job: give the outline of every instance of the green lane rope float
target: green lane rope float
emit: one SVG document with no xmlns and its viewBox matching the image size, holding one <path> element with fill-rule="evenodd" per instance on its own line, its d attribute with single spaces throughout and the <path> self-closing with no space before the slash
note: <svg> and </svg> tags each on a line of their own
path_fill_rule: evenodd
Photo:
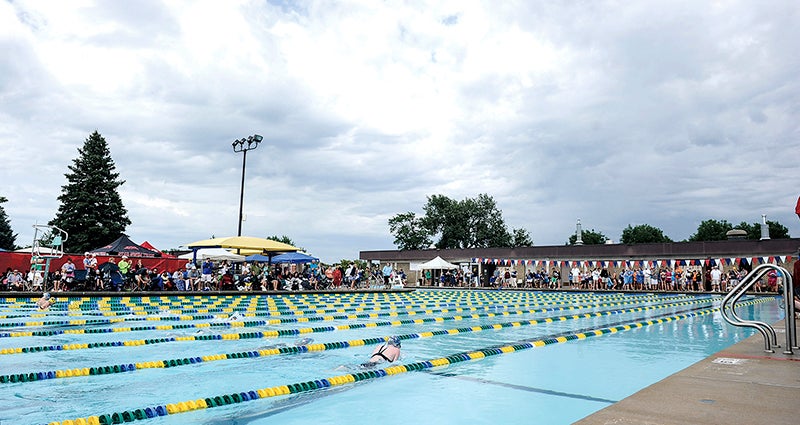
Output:
<svg viewBox="0 0 800 425">
<path fill-rule="evenodd" d="M 252 301 L 248 307 L 240 310 L 246 313 L 252 313 L 257 316 L 305 315 L 310 313 L 323 314 L 336 312 L 341 313 L 352 311 L 379 311 L 383 309 L 379 305 L 362 303 L 354 305 L 350 303 L 327 305 L 325 309 L 321 309 L 315 305 L 305 304 L 303 308 L 292 305 L 271 307 L 265 312 L 252 307 Z M 643 299 L 662 300 L 670 298 L 693 298 L 685 295 L 678 295 L 671 297 L 656 297 L 651 295 L 633 296 L 619 295 L 615 296 L 571 298 L 567 301 L 558 301 L 565 299 L 561 297 L 536 298 L 523 300 L 529 305 L 572 305 L 576 300 L 593 299 L 607 301 L 613 299 Z M 126 317 L 125 321 L 160 320 L 157 316 L 149 316 L 147 311 L 154 313 L 174 313 L 164 305 L 152 306 L 148 309 L 140 303 L 136 303 L 122 312 L 145 317 Z M 192 320 L 188 313 L 204 313 L 198 318 L 209 318 L 208 312 L 231 313 L 238 310 L 234 307 L 212 309 L 186 309 L 178 310 L 176 314 L 182 314 L 181 320 Z M 433 307 L 444 307 L 474 304 L 469 302 L 458 304 L 452 302 L 436 303 L 430 306 L 412 302 L 404 302 L 404 307 L 398 307 L 394 304 L 387 306 L 387 310 L 396 310 Z M 7 323 L 0 323 L 0 327 L 33 326 L 62 325 L 71 325 L 73 321 L 56 321 L 37 322 Z M 35 318 L 42 317 L 48 317 L 48 313 L 34 313 L 27 317 Z M 483 302 L 479 304 L 483 308 L 490 308 L 496 304 Z M 118 312 L 112 311 L 108 312 L 104 311 L 103 314 L 118 316 Z M 163 317 L 163 320 L 179 320 L 173 317 Z M 89 323 L 98 324 L 108 323 L 101 320 Z M 514 302 L 514 300 L 504 301 L 504 306 L 509 301 Z M 134 303 L 128 299 L 127 303 Z"/>
<path fill-rule="evenodd" d="M 181 366 L 221 360 L 245 359 L 285 354 L 296 354 L 377 344 L 385 342 L 387 337 L 372 338 L 288 347 L 271 348 L 251 351 L 208 355 L 193 357 L 115 365 L 86 368 L 79 368 L 42 372 L 33 372 L 8 375 L 0 375 L 0 383 L 30 382 L 48 379 L 87 376 L 129 372 L 142 369 L 165 368 Z M 501 330 L 505 328 L 528 326 L 576 319 L 597 317 L 690 305 L 696 303 L 686 302 L 658 306 L 636 307 L 627 309 L 603 311 L 573 315 L 535 319 L 522 321 L 488 324 L 477 326 L 411 334 L 397 336 L 402 340 L 472 332 L 478 332 L 486 330 Z M 420 324 L 419 319 L 406 321 L 399 324 Z M 240 338 L 240 334 L 232 334 Z M 425 322 L 437 321 L 432 319 Z"/>
<path fill-rule="evenodd" d="M 117 424 L 188 412 L 201 409 L 211 408 L 261 399 L 306 392 L 380 378 L 415 371 L 425 370 L 472 360 L 479 360 L 489 357 L 562 343 L 622 332 L 643 327 L 711 314 L 719 308 L 709 308 L 682 314 L 669 316 L 588 331 L 569 334 L 556 337 L 524 341 L 453 354 L 443 357 L 417 362 L 391 366 L 384 368 L 335 376 L 321 379 L 215 396 L 145 407 L 127 411 L 50 422 L 49 425 L 94 425 Z M 752 304 L 767 301 L 761 299 L 747 302 Z"/>
<path fill-rule="evenodd" d="M 327 302 L 326 309 L 341 313 L 341 307 L 350 307 L 354 308 L 367 307 L 374 309 L 379 306 L 388 304 L 390 309 L 404 308 L 396 306 L 408 304 L 408 300 L 387 299 L 377 302 L 371 299 L 369 303 L 363 302 L 363 297 L 335 303 L 327 301 L 330 297 L 315 299 L 313 304 L 309 303 L 306 295 L 297 296 L 287 295 L 276 301 L 272 298 L 253 296 L 246 304 L 240 300 L 234 303 L 226 298 L 221 301 L 212 296 L 207 298 L 185 297 L 177 301 L 171 297 L 154 299 L 150 297 L 132 298 L 121 300 L 99 300 L 83 298 L 79 301 L 69 302 L 68 315 L 89 309 L 84 315 L 95 315 L 114 316 L 121 314 L 144 315 L 178 309 L 182 314 L 197 313 L 231 313 L 236 310 L 250 312 L 259 310 L 268 311 L 269 315 L 292 314 L 296 315 L 303 311 L 319 309 L 317 303 Z M 473 299 L 482 306 L 496 302 L 504 302 L 520 300 L 553 304 L 566 299 L 564 295 L 534 296 L 519 297 L 497 296 L 492 298 L 482 297 L 451 297 L 443 300 L 440 296 L 433 300 L 429 297 L 415 296 L 411 298 L 420 302 L 435 302 L 435 307 L 442 307 L 446 304 L 452 304 L 454 300 L 470 305 Z M 578 299 L 592 299 L 601 300 L 638 297 L 657 299 L 662 297 L 651 294 L 633 296 L 622 294 L 605 294 L 601 296 L 575 294 L 566 301 L 561 301 L 560 304 L 569 304 Z M 35 312 L 29 317 L 46 317 L 55 312 Z M 263 299 L 267 299 L 266 306 L 261 306 Z M 19 315 L 8 315 L 4 318 L 19 317 Z M 314 311 L 320 315 L 324 311 Z M 187 308 L 188 304 L 196 308 Z"/>
<path fill-rule="evenodd" d="M 537 313 L 545 311 L 528 310 L 530 311 L 504 311 L 500 313 L 493 313 L 473 314 L 465 316 L 455 316 L 412 319 L 397 321 L 377 322 L 310 328 L 274 330 L 214 335 L 191 335 L 174 337 L 87 343 L 79 343 L 43 346 L 6 348 L 0 349 L 0 355 L 31 353 L 47 351 L 75 350 L 114 347 L 125 347 L 140 346 L 167 343 L 215 340 L 233 340 L 257 338 L 272 338 L 284 336 L 296 336 L 302 334 L 360 329 L 383 326 L 400 326 L 406 324 L 420 324 L 470 318 L 474 319 Z M 630 308 L 630 312 L 667 308 L 684 305 L 710 302 L 714 300 L 710 298 L 701 298 L 696 300 L 677 303 Z M 557 319 L 562 321 L 568 318 L 580 318 L 585 316 L 580 315 L 562 316 L 564 317 Z M 220 325 L 232 326 L 236 325 L 243 326 L 242 322 L 220 323 Z M 586 313 L 587 317 L 601 316 L 604 314 L 592 313 Z M 392 317 L 400 316 L 400 312 L 387 313 Z M 298 318 L 298 322 L 304 319 L 312 320 L 311 318 Z M 543 321 L 555 321 L 551 319 L 539 319 Z M 78 330 L 72 333 L 83 333 Z M 433 314 L 430 310 L 425 314 Z M 170 325 L 165 325 L 165 329 Z M 260 324 L 269 324 L 265 322 Z"/>
<path fill-rule="evenodd" d="M 157 330 L 162 331 L 192 328 L 225 327 L 248 327 L 303 322 L 341 320 L 348 320 L 383 317 L 390 317 L 400 315 L 431 314 L 441 312 L 455 311 L 455 312 L 496 310 L 496 307 L 471 307 L 467 309 L 460 307 L 429 310 L 390 310 L 390 312 L 366 313 L 352 315 L 314 316 L 295 318 L 287 318 L 265 321 L 244 321 L 152 326 L 82 329 L 0 332 L 0 338 L 11 337 L 49 336 L 64 334 L 79 334 L 147 331 Z M 114 324 L 126 321 L 183 321 L 221 318 L 213 315 L 181 315 L 183 316 L 159 317 L 161 316 L 126 319 L 105 319 L 33 322 L 0 323 L 0 327 L 39 326 L 46 324 L 77 326 L 89 324 Z M 627 299 L 623 302 L 611 303 L 599 303 L 550 308 L 517 312 L 518 314 L 570 310 L 632 304 L 636 302 L 647 301 L 638 299 Z M 531 304 L 504 305 L 508 309 L 531 306 Z M 677 299 L 687 299 L 687 297 L 664 297 L 658 301 L 669 301 Z M 258 317 L 260 313 L 245 313 L 244 317 Z M 704 298 L 689 297 L 694 299 L 711 300 L 716 298 Z"/>
</svg>

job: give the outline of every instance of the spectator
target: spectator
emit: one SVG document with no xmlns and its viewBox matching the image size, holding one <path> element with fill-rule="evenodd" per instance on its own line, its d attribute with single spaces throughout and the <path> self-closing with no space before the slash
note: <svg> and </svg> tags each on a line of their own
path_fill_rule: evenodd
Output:
<svg viewBox="0 0 800 425">
<path fill-rule="evenodd" d="M 14 291 L 24 291 L 24 279 L 22 273 L 15 268 L 7 278 L 7 283 L 9 290 Z"/>
<path fill-rule="evenodd" d="M 98 266 L 98 262 L 95 254 L 91 254 L 88 252 L 86 252 L 83 261 L 83 265 L 86 272 L 87 286 L 93 286 L 93 281 L 96 277 L 96 271 Z"/>
<path fill-rule="evenodd" d="M 66 262 L 62 266 L 61 270 L 62 278 L 61 284 L 56 288 L 53 289 L 56 291 L 64 291 L 68 289 L 68 285 L 72 283 L 75 277 L 75 266 L 71 258 L 68 258 Z"/>
<path fill-rule="evenodd" d="M 112 289 L 118 291 L 121 289 L 122 283 L 118 281 L 115 284 L 114 275 L 118 278 L 122 275 L 119 266 L 115 262 L 114 258 L 110 258 L 108 262 L 104 266 L 103 278 L 107 283 L 106 290 Z M 103 289 L 102 282 L 100 289 Z"/>
<path fill-rule="evenodd" d="M 338 266 L 334 268 L 333 273 L 333 286 L 338 289 L 341 285 L 342 284 L 343 272 L 341 266 Z"/>
<path fill-rule="evenodd" d="M 144 288 L 150 290 L 156 291 L 154 290 L 162 291 L 164 288 L 164 281 L 162 280 L 161 273 L 159 273 L 158 268 L 154 267 L 149 273 L 150 285 Z"/>
<path fill-rule="evenodd" d="M 9 267 L 8 267 L 6 271 L 2 276 L 2 282 L 0 282 L 3 285 L 0 285 L 0 289 L 4 290 L 8 290 L 8 279 L 11 275 L 13 273 L 13 269 Z"/>
<path fill-rule="evenodd" d="M 214 265 L 210 259 L 206 258 L 202 264 L 202 269 L 201 284 L 205 286 L 211 285 L 213 281 L 213 277 Z"/>
<path fill-rule="evenodd" d="M 717 266 L 713 266 L 713 267 L 710 273 L 711 281 L 711 291 L 719 292 L 721 289 L 721 281 L 722 273 Z"/>
<path fill-rule="evenodd" d="M 137 263 L 138 268 L 135 272 L 134 281 L 135 279 L 134 286 L 132 291 L 145 290 L 149 288 L 150 282 L 150 275 L 148 270 L 142 263 L 140 259 Z"/>
<path fill-rule="evenodd" d="M 189 291 L 197 290 L 198 291 L 204 288 L 209 288 L 213 286 L 214 280 L 212 275 L 210 280 L 205 282 L 201 281 L 201 276 L 199 271 L 196 265 L 192 265 L 187 273 L 186 283 L 186 290 Z"/>
<path fill-rule="evenodd" d="M 185 291 L 185 284 L 184 275 L 183 271 L 179 269 L 174 272 L 171 276 L 171 285 L 170 289 L 178 291 Z"/>
<path fill-rule="evenodd" d="M 131 265 L 132 264 L 128 261 L 128 257 L 123 255 L 118 265 L 119 270 L 124 280 L 128 280 L 130 276 L 129 276 Z"/>
<path fill-rule="evenodd" d="M 390 279 L 393 271 L 391 264 L 387 263 L 382 269 L 382 273 L 384 281 L 384 285 L 388 287 L 390 283 Z"/>
</svg>

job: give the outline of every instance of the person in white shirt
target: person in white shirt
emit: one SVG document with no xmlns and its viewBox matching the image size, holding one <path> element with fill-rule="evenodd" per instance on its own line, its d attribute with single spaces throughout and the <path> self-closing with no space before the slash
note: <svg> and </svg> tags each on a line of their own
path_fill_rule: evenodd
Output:
<svg viewBox="0 0 800 425">
<path fill-rule="evenodd" d="M 713 267 L 710 274 L 711 274 L 711 279 L 712 291 L 720 291 L 720 287 L 721 277 L 722 273 L 721 272 L 717 266 L 713 266 Z"/>
<path fill-rule="evenodd" d="M 576 266 L 573 267 L 571 271 L 572 281 L 573 288 L 580 285 L 581 279 L 580 273 L 580 269 Z"/>
</svg>

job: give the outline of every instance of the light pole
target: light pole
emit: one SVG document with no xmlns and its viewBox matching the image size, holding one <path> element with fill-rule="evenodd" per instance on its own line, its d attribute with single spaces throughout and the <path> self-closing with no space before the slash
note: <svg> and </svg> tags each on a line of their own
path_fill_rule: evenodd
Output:
<svg viewBox="0 0 800 425">
<path fill-rule="evenodd" d="M 241 184 L 238 229 L 237 236 L 241 236 L 242 231 L 243 211 L 243 202 L 245 179 L 246 157 L 247 151 L 252 150 L 257 148 L 259 143 L 263 140 L 262 136 L 256 134 L 245 138 L 235 140 L 232 144 L 234 152 L 243 152 L 242 173 Z"/>
</svg>

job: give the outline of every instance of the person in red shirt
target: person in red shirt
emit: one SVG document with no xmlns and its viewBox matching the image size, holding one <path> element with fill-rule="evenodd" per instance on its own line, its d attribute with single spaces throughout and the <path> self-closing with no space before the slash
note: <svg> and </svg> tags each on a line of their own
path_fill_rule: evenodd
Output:
<svg viewBox="0 0 800 425">
<path fill-rule="evenodd" d="M 798 259 L 795 261 L 793 269 L 793 276 L 794 298 L 795 314 L 795 318 L 800 318 L 800 251 L 798 251 Z"/>
<path fill-rule="evenodd" d="M 794 300 L 796 313 L 796 317 L 800 316 L 800 249 L 798 252 L 798 258 L 794 264 L 793 272 Z M 800 219 L 800 198 L 799 196 L 797 203 L 795 211 Z"/>
</svg>

